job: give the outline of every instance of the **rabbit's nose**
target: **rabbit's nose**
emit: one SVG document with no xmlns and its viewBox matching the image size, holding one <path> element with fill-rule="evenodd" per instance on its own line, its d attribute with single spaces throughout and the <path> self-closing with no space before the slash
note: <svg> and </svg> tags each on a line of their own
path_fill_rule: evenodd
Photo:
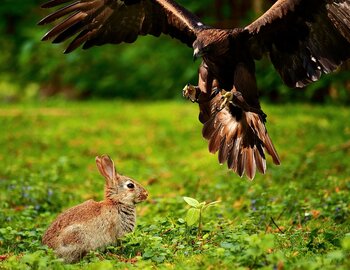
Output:
<svg viewBox="0 0 350 270">
<path fill-rule="evenodd" d="M 141 199 L 143 200 L 147 199 L 148 195 L 148 192 L 145 190 L 144 190 L 141 195 Z"/>
</svg>

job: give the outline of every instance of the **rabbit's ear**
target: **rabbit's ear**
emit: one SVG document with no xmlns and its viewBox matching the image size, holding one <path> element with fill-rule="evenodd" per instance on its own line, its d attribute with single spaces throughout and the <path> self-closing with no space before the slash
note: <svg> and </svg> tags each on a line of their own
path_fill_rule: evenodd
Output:
<svg viewBox="0 0 350 270">
<path fill-rule="evenodd" d="M 114 164 L 114 163 L 111 158 L 107 155 L 103 155 L 101 156 L 97 156 L 95 160 L 98 168 L 102 176 L 109 180 L 114 180 L 116 176 L 116 170 Z"/>
</svg>

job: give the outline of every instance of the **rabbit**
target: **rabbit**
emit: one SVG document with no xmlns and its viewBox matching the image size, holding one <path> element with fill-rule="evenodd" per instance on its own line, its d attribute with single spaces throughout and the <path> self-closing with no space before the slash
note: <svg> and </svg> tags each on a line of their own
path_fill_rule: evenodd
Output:
<svg viewBox="0 0 350 270">
<path fill-rule="evenodd" d="M 105 185 L 104 200 L 100 202 L 90 200 L 69 209 L 60 214 L 43 235 L 42 243 L 53 249 L 58 257 L 62 257 L 66 263 L 73 263 L 78 261 L 90 251 L 115 243 L 117 238 L 121 238 L 127 233 L 132 232 L 134 228 L 136 219 L 135 204 L 143 201 L 147 199 L 148 193 L 140 184 L 126 176 L 121 175 L 117 172 L 113 162 L 108 155 L 96 156 L 96 163 L 99 171 L 105 179 Z"/>
</svg>

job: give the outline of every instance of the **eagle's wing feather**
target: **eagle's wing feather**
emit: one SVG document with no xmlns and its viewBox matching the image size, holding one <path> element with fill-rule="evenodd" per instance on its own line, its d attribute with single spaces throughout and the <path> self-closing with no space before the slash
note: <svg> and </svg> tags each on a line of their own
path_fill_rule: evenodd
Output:
<svg viewBox="0 0 350 270">
<path fill-rule="evenodd" d="M 350 57 L 350 0 L 278 0 L 271 8 L 255 21 L 249 25 L 245 27 L 251 51 L 255 58 L 259 58 L 264 53 L 268 53 L 272 62 L 286 84 L 293 87 L 302 87 L 310 83 L 319 79 L 322 74 L 328 73 L 334 70 L 344 61 Z"/>
<path fill-rule="evenodd" d="M 67 4 L 41 20 L 39 24 L 45 24 L 60 20 L 60 22 L 43 36 L 43 40 L 53 39 L 53 43 L 59 43 L 73 37 L 75 37 L 66 50 L 66 53 L 70 52 L 83 44 L 84 49 L 97 45 L 109 43 L 117 44 L 123 42 L 133 43 L 139 35 L 145 35 L 149 34 L 157 36 L 163 33 L 171 36 L 190 46 L 191 46 L 196 37 L 196 32 L 205 27 L 194 14 L 185 9 L 172 0 L 81 0 L 77 1 L 71 0 L 51 0 L 41 7 L 48 8 L 59 6 L 63 4 Z"/>
</svg>

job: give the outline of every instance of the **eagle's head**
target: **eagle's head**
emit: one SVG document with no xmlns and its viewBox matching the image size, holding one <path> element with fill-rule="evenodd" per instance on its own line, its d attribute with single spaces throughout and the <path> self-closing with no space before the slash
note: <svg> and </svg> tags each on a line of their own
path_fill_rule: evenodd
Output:
<svg viewBox="0 0 350 270">
<path fill-rule="evenodd" d="M 194 51 L 193 56 L 194 60 L 200 57 L 212 56 L 216 57 L 221 55 L 225 53 L 229 48 L 229 41 L 228 34 L 229 34 L 227 30 L 217 29 L 205 29 L 197 34 L 197 39 L 193 43 L 193 49 Z"/>
<path fill-rule="evenodd" d="M 193 59 L 196 60 L 196 59 L 205 55 L 210 52 L 210 44 L 206 44 L 202 41 L 200 39 L 196 39 L 193 44 Z"/>
</svg>

